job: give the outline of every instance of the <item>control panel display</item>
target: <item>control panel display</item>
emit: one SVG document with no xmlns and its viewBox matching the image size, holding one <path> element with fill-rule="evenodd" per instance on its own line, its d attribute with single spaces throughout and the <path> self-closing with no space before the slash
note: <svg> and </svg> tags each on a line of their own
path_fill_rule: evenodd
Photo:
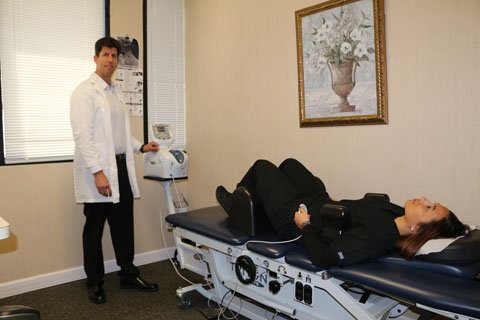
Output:
<svg viewBox="0 0 480 320">
<path fill-rule="evenodd" d="M 172 136 L 170 130 L 170 126 L 166 124 L 154 124 L 152 126 L 154 137 L 159 140 L 168 140 L 172 138 Z"/>
</svg>

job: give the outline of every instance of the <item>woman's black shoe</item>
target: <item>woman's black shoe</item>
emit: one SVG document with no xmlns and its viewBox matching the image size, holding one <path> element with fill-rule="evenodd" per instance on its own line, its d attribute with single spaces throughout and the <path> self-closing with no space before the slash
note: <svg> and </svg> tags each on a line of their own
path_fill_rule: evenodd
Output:
<svg viewBox="0 0 480 320">
<path fill-rule="evenodd" d="M 226 190 L 224 186 L 218 186 L 216 189 L 216 198 L 219 203 L 224 210 L 225 210 L 227 214 L 230 214 L 231 204 L 231 196 L 232 194 Z"/>
</svg>

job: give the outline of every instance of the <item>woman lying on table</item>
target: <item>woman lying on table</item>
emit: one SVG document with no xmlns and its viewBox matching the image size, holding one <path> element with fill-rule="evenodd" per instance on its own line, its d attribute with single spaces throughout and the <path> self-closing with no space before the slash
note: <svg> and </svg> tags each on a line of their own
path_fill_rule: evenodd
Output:
<svg viewBox="0 0 480 320">
<path fill-rule="evenodd" d="M 468 226 L 460 222 L 454 213 L 439 203 L 433 203 L 424 197 L 406 201 L 403 208 L 389 202 L 386 198 L 374 197 L 357 200 L 347 200 L 335 201 L 330 198 L 322 181 L 316 177 L 298 161 L 294 159 L 287 159 L 278 167 L 266 160 L 257 160 L 238 184 L 236 192 L 240 192 L 239 186 L 246 188 L 255 204 L 263 208 L 276 233 L 283 239 L 293 239 L 301 234 L 310 260 L 318 267 L 326 267 L 334 265 L 346 266 L 374 259 L 396 248 L 407 259 L 411 259 L 424 243 L 433 238 L 450 238 L 468 234 L 469 230 Z M 319 213 L 324 204 L 336 204 L 346 207 L 349 213 L 349 227 L 339 236 L 332 240 L 322 238 L 323 223 Z M 216 189 L 216 197 L 222 207 L 230 214 L 230 202 L 232 195 L 222 185 Z M 304 204 L 308 210 L 300 208 L 300 204 Z"/>
</svg>

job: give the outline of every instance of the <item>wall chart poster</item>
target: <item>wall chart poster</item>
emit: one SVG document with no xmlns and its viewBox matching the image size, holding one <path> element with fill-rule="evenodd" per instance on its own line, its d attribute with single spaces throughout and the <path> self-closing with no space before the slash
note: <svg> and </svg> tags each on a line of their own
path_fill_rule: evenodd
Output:
<svg viewBox="0 0 480 320">
<path fill-rule="evenodd" d="M 117 38 L 121 45 L 121 51 L 119 57 L 119 62 L 116 74 L 117 85 L 118 85 L 123 95 L 123 98 L 127 106 L 128 110 L 130 116 L 143 116 L 143 71 L 138 67 L 139 63 L 139 47 L 136 39 L 132 39 L 128 36 L 118 37 Z"/>
</svg>

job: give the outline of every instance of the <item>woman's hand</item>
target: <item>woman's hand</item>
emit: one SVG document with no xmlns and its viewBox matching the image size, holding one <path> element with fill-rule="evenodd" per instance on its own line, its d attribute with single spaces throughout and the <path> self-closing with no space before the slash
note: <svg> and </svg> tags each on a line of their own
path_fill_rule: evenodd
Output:
<svg viewBox="0 0 480 320">
<path fill-rule="evenodd" d="M 310 220 L 310 215 L 302 208 L 300 208 L 295 212 L 294 217 L 294 221 L 298 228 L 301 228 L 304 222 L 309 222 Z"/>
</svg>

